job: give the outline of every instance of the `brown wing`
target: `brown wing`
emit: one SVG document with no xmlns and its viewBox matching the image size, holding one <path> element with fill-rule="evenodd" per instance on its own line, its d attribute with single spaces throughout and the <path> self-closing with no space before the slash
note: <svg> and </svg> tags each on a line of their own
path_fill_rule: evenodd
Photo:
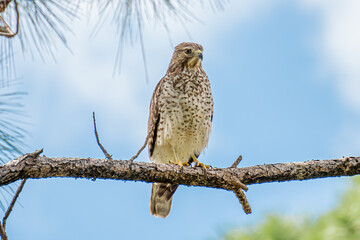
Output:
<svg viewBox="0 0 360 240">
<path fill-rule="evenodd" d="M 160 94 L 161 90 L 161 87 L 163 80 L 162 78 L 157 85 L 154 91 L 151 101 L 150 106 L 150 110 L 148 124 L 148 142 L 149 156 L 151 157 L 153 153 L 155 145 L 157 134 L 157 130 L 160 118 L 160 115 L 158 107 L 158 98 Z"/>
</svg>

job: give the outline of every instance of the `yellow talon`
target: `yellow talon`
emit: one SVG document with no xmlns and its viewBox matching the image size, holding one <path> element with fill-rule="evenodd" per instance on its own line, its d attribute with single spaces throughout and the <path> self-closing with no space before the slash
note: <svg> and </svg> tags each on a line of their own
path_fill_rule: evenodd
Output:
<svg viewBox="0 0 360 240">
<path fill-rule="evenodd" d="M 210 168 L 212 166 L 204 164 L 199 161 L 193 154 L 192 156 L 191 156 L 193 160 L 195 163 L 195 165 L 193 166 L 198 167 L 198 166 L 204 169 L 205 170 L 206 168 Z"/>
<path fill-rule="evenodd" d="M 180 166 L 181 167 L 185 166 L 189 166 L 189 163 L 187 162 L 183 162 L 179 161 L 175 162 L 170 160 L 169 162 L 170 164 L 174 164 Z"/>
<path fill-rule="evenodd" d="M 191 165 L 187 162 L 182 162 L 182 166 L 189 166 Z"/>
</svg>

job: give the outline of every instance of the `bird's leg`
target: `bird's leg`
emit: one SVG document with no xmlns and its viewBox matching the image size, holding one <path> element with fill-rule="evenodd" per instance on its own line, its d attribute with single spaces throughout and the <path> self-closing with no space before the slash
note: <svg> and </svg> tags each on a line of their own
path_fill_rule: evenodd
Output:
<svg viewBox="0 0 360 240">
<path fill-rule="evenodd" d="M 182 168 L 184 166 L 189 166 L 189 163 L 187 162 L 181 162 L 178 157 L 174 148 L 173 146 L 173 149 L 175 161 L 171 161 L 170 159 L 169 163 L 172 164 L 178 165 Z"/>
<path fill-rule="evenodd" d="M 195 166 L 196 167 L 198 166 L 204 169 L 209 168 L 210 168 L 210 165 L 206 165 L 202 163 L 197 159 L 195 155 L 191 155 L 192 159 L 195 163 L 194 167 Z"/>
</svg>

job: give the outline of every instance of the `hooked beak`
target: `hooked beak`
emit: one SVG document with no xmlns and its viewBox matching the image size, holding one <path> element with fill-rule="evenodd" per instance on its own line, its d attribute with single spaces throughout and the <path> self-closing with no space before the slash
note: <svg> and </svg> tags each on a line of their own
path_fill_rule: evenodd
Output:
<svg viewBox="0 0 360 240">
<path fill-rule="evenodd" d="M 203 55 L 201 50 L 197 50 L 199 51 L 196 51 L 197 57 L 201 59 L 202 61 L 203 59 Z"/>
</svg>

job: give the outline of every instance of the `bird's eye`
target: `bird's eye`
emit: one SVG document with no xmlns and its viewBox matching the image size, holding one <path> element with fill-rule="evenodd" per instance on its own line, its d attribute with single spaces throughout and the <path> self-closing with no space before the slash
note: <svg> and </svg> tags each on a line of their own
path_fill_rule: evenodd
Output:
<svg viewBox="0 0 360 240">
<path fill-rule="evenodd" d="M 192 52 L 192 50 L 191 49 L 187 49 L 183 52 L 185 52 L 185 54 L 191 54 Z"/>
</svg>

